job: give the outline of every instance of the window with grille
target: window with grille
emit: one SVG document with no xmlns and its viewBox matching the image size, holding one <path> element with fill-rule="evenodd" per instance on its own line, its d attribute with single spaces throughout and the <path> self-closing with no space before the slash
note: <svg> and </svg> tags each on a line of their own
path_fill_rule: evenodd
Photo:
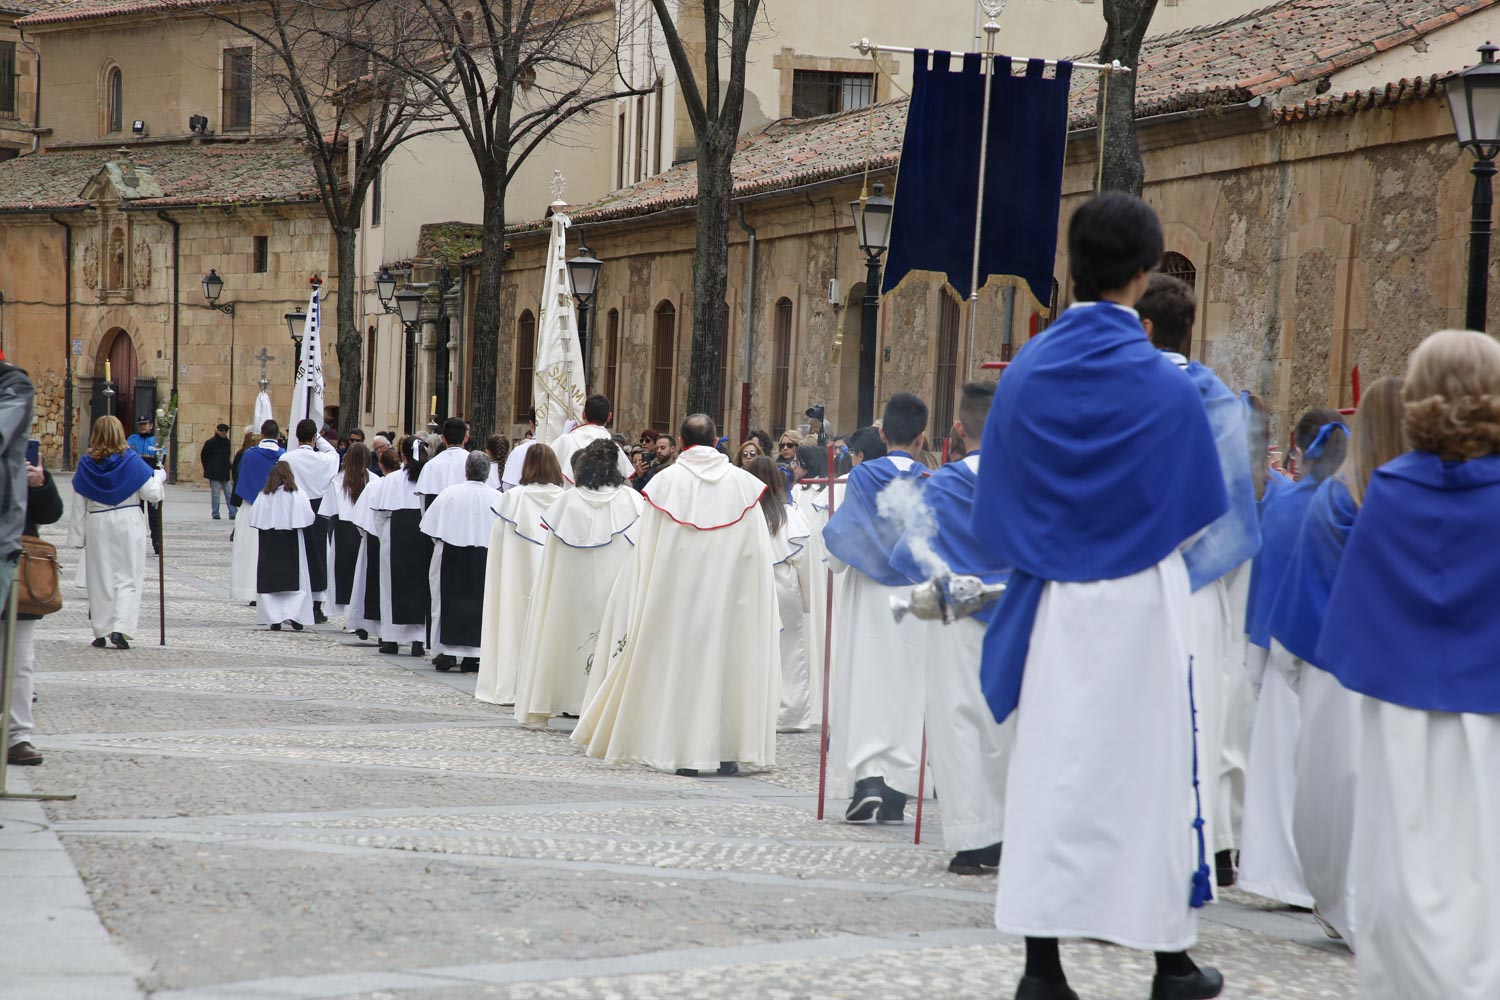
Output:
<svg viewBox="0 0 1500 1000">
<path fill-rule="evenodd" d="M 771 437 L 779 439 L 786 429 L 789 400 L 790 365 L 793 317 L 793 304 L 789 298 L 782 298 L 776 303 L 773 330 L 773 362 L 771 396 Z"/>
<path fill-rule="evenodd" d="M 651 386 L 649 416 L 651 426 L 658 430 L 670 430 L 673 424 L 672 416 L 675 342 L 675 308 L 671 302 L 665 300 L 656 308 L 653 341 Z"/>
<path fill-rule="evenodd" d="M 833 72 L 806 70 L 794 70 L 791 117 L 808 118 L 864 107 L 873 102 L 874 74 Z"/>
<path fill-rule="evenodd" d="M 376 327 L 372 325 L 367 327 L 366 348 L 365 391 L 365 410 L 373 413 L 374 405 L 374 391 L 376 378 L 377 356 L 377 334 Z"/>
<path fill-rule="evenodd" d="M 529 310 L 525 310 L 517 321 L 516 346 L 516 376 L 514 392 L 514 422 L 525 423 L 533 404 L 533 381 L 535 358 L 536 324 L 535 315 Z"/>
<path fill-rule="evenodd" d="M 114 68 L 109 71 L 107 78 L 107 132 L 118 132 L 122 130 L 123 114 L 123 83 L 122 74 L 119 68 Z"/>
<path fill-rule="evenodd" d="M 266 273 L 268 269 L 268 237 L 263 235 L 253 236 L 253 273 Z"/>
<path fill-rule="evenodd" d="M 1196 291 L 1196 268 L 1188 258 L 1178 252 L 1168 251 L 1163 256 L 1159 270 L 1163 274 L 1180 279 Z"/>
<path fill-rule="evenodd" d="M 610 309 L 607 318 L 606 348 L 605 393 L 611 401 L 614 409 L 618 412 L 623 410 L 618 394 L 618 375 L 620 340 L 620 314 L 618 309 Z"/>
<path fill-rule="evenodd" d="M 221 119 L 223 131 L 248 131 L 251 126 L 253 75 L 252 51 L 248 48 L 224 49 L 223 58 L 223 93 Z"/>
<path fill-rule="evenodd" d="M 957 298 L 942 292 L 935 357 L 935 384 L 929 424 L 929 440 L 935 443 L 948 436 L 956 416 L 956 384 L 958 376 L 959 306 Z"/>
<path fill-rule="evenodd" d="M 12 41 L 0 41 L 0 117 L 15 117 L 17 110 L 17 89 L 18 77 L 16 61 L 16 43 Z"/>
</svg>

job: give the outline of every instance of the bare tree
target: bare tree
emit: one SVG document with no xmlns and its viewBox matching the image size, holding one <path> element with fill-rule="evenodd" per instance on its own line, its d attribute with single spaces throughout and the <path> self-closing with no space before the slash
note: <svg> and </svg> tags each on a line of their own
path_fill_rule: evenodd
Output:
<svg viewBox="0 0 1500 1000">
<path fill-rule="evenodd" d="M 336 242 L 335 305 L 341 431 L 358 423 L 362 382 L 362 339 L 354 317 L 362 276 L 356 272 L 356 249 L 364 207 L 389 155 L 405 140 L 449 128 L 431 116 L 432 97 L 410 86 L 402 75 L 368 57 L 372 47 L 393 53 L 410 46 L 410 15 L 398 5 L 368 0 L 264 0 L 251 7 L 210 9 L 205 13 L 257 40 L 253 64 L 226 64 L 225 72 L 252 74 L 256 93 L 274 93 L 281 107 L 257 125 L 301 138 L 310 155 L 320 200 Z"/>
<path fill-rule="evenodd" d="M 1137 141 L 1135 119 L 1135 98 L 1138 72 L 1111 76 L 1106 87 L 1101 85 L 1097 108 L 1097 117 L 1102 129 L 1102 162 L 1101 190 L 1120 190 L 1139 195 L 1144 184 L 1144 170 Z M 1158 0 L 1104 0 L 1103 11 L 1106 22 L 1106 31 L 1100 50 L 1100 61 L 1106 63 L 1117 59 L 1124 65 L 1138 70 L 1141 48 Z"/>
<path fill-rule="evenodd" d="M 697 169 L 697 225 L 693 277 L 693 330 L 687 406 L 689 412 L 716 413 L 720 390 L 720 362 L 728 327 L 727 291 L 729 230 L 733 185 L 731 167 L 743 113 L 747 54 L 761 0 L 686 0 L 678 5 L 676 19 L 665 0 L 651 0 L 694 132 Z M 702 45 L 683 39 L 690 20 L 701 20 Z M 727 80 L 720 61 L 727 58 Z"/>
</svg>

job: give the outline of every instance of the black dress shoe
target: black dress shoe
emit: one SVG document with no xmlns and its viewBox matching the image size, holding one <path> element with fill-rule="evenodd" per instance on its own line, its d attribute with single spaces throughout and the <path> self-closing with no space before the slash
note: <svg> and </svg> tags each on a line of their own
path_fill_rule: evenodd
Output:
<svg viewBox="0 0 1500 1000">
<path fill-rule="evenodd" d="M 905 821 L 904 811 L 907 801 L 907 796 L 886 786 L 883 790 L 883 798 L 876 817 L 877 822 L 881 824 L 899 824 Z"/>
<path fill-rule="evenodd" d="M 1223 977 L 1216 969 L 1203 966 L 1186 975 L 1176 976 L 1156 975 L 1153 980 L 1151 995 L 1151 1000 L 1210 1000 L 1220 995 L 1224 985 Z"/>
<path fill-rule="evenodd" d="M 462 673 L 478 673 L 480 666 L 479 661 L 477 657 L 465 657 L 460 662 L 460 669 Z M 567 713 L 563 713 L 565 717 Z"/>
<path fill-rule="evenodd" d="M 421 657 L 425 656 L 424 644 L 421 642 L 413 642 L 411 645 L 410 655 L 414 657 Z"/>
<path fill-rule="evenodd" d="M 856 782 L 855 791 L 846 810 L 845 821 L 851 823 L 866 823 L 873 822 L 883 803 L 886 787 L 882 777 L 863 778 Z"/>
<path fill-rule="evenodd" d="M 112 632 L 109 637 L 110 641 L 117 649 L 126 650 L 130 649 L 129 644 L 125 637 L 120 632 Z"/>
<path fill-rule="evenodd" d="M 295 620 L 289 620 L 288 624 L 289 624 L 293 631 L 299 632 L 303 630 L 304 628 L 303 624 Z"/>
<path fill-rule="evenodd" d="M 382 654 L 395 655 L 399 654 L 399 647 L 397 643 L 393 642 L 381 642 L 377 651 Z"/>
<path fill-rule="evenodd" d="M 96 648 L 105 648 L 107 645 L 107 639 L 104 637 L 98 637 L 92 641 L 91 645 Z"/>
<path fill-rule="evenodd" d="M 1232 849 L 1216 852 L 1215 859 L 1217 885 L 1221 888 L 1226 888 L 1234 886 L 1237 880 L 1237 874 L 1235 860 L 1235 853 Z"/>
<path fill-rule="evenodd" d="M 353 633 L 362 641 L 368 641 L 369 637 L 368 631 L 364 629 L 358 629 Z"/>
<path fill-rule="evenodd" d="M 677 776 L 692 777 L 698 777 L 700 772 L 696 769 L 688 768 L 680 768 L 675 771 Z"/>
<path fill-rule="evenodd" d="M 454 668 L 457 664 L 456 658 L 448 654 L 439 654 L 433 658 L 433 665 L 436 670 L 443 672 L 447 672 Z"/>
<path fill-rule="evenodd" d="M 1065 982 L 1057 983 L 1030 976 L 1023 976 L 1016 991 L 1015 1000 L 1079 1000 L 1078 996 Z"/>
<path fill-rule="evenodd" d="M 739 767 L 737 762 L 731 761 L 727 761 L 720 764 L 717 773 L 722 776 L 733 776 L 739 774 Z"/>
<path fill-rule="evenodd" d="M 314 624 L 325 624 L 329 620 L 323 609 L 323 602 L 314 602 Z"/>
<path fill-rule="evenodd" d="M 1001 845 L 998 843 L 984 848 L 960 851 L 955 854 L 948 867 L 950 873 L 970 876 L 992 874 L 998 869 Z"/>
<path fill-rule="evenodd" d="M 282 630 L 282 624 L 278 622 L 279 623 L 273 623 L 269 625 L 269 630 L 278 632 Z"/>
<path fill-rule="evenodd" d="M 43 756 L 31 743 L 23 741 L 10 747 L 7 754 L 7 763 L 11 765 L 24 766 L 35 766 L 43 763 Z"/>
</svg>

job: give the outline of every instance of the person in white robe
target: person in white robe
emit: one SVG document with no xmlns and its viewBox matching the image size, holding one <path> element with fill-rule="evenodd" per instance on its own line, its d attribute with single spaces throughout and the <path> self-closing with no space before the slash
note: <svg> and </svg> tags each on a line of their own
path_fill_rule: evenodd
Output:
<svg viewBox="0 0 1500 1000">
<path fill-rule="evenodd" d="M 379 553 L 380 629 L 380 653 L 396 654 L 401 644 L 410 644 L 410 655 L 424 657 L 430 601 L 429 577 L 433 542 L 421 531 L 422 498 L 417 489 L 419 477 L 424 468 L 425 441 L 409 435 L 399 443 L 404 464 L 402 471 L 382 477 L 370 506 L 376 522 Z"/>
<path fill-rule="evenodd" d="M 466 481 L 465 464 L 469 453 L 467 447 L 469 432 L 468 424 L 460 418 L 450 417 L 444 421 L 441 433 L 443 447 L 424 461 L 415 488 L 422 497 L 427 505 L 447 487 Z M 486 482 L 490 487 L 498 489 L 500 485 L 499 472 L 492 466 Z"/>
<path fill-rule="evenodd" d="M 547 532 L 542 518 L 567 490 L 554 454 L 548 445 L 536 444 L 525 451 L 526 458 L 516 485 L 502 494 L 493 507 L 497 516 L 491 530 L 485 576 L 480 661 L 475 690 L 476 699 L 492 704 L 513 705 L 516 699 L 516 680 L 532 590 L 537 577 Z"/>
<path fill-rule="evenodd" d="M 369 471 L 370 453 L 363 443 L 355 442 L 350 444 L 340 464 L 340 471 L 331 482 L 317 513 L 327 521 L 329 601 L 326 611 L 331 615 L 340 615 L 346 618 L 346 631 L 354 631 L 348 624 L 349 610 L 354 598 L 360 552 L 363 542 L 360 530 L 354 520 L 354 510 L 364 490 L 378 478 Z"/>
<path fill-rule="evenodd" d="M 491 530 L 495 517 L 494 504 L 501 498 L 497 490 L 487 484 L 494 467 L 485 451 L 470 452 L 465 464 L 465 481 L 449 486 L 433 499 L 422 519 L 421 530 L 434 541 L 428 581 L 431 598 L 430 648 L 435 669 L 446 672 L 457 666 L 464 672 L 478 672 L 479 666 L 485 571 Z"/>
<path fill-rule="evenodd" d="M 631 532 L 640 517 L 644 501 L 627 485 L 616 460 L 619 449 L 613 441 L 597 440 L 574 453 L 573 476 L 576 487 L 567 491 L 541 516 L 546 538 L 531 594 L 515 688 L 515 717 L 525 725 L 546 726 L 552 715 L 575 716 L 581 713 L 590 678 L 604 608 L 616 578 L 633 555 Z"/>
<path fill-rule="evenodd" d="M 346 517 L 358 530 L 360 541 L 349 606 L 346 612 L 346 628 L 364 642 L 374 635 L 378 641 L 381 630 L 381 594 L 380 577 L 382 565 L 380 543 L 381 517 L 371 505 L 380 496 L 383 479 L 399 472 L 399 457 L 395 448 L 388 448 L 378 459 L 380 477 L 371 477 Z"/>
<path fill-rule="evenodd" d="M 278 441 L 280 430 L 275 420 L 267 419 L 261 423 L 259 443 L 242 454 L 233 492 L 244 507 L 250 507 L 260 495 L 271 469 L 285 453 Z M 255 602 L 258 553 L 256 529 L 250 526 L 248 518 L 236 518 L 231 547 L 231 597 L 236 601 Z"/>
<path fill-rule="evenodd" d="M 925 403 L 911 393 L 897 393 L 887 403 L 879 432 L 867 428 L 855 433 L 864 459 L 849 473 L 847 488 L 823 530 L 823 542 L 836 579 L 832 643 L 834 662 L 830 693 L 830 783 L 836 795 L 849 797 L 844 819 L 851 823 L 902 823 L 908 797 L 918 794 L 924 712 L 924 665 L 929 643 L 925 624 L 912 618 L 898 623 L 891 616 L 891 597 L 904 593 L 911 580 L 890 564 L 890 556 L 905 524 L 879 511 L 880 495 L 901 480 L 917 495 L 930 472 L 913 458 L 920 451 L 929 414 Z"/>
<path fill-rule="evenodd" d="M 608 440 L 614 443 L 612 435 L 607 426 L 613 417 L 610 400 L 603 395 L 595 394 L 586 398 L 583 409 L 583 423 L 559 436 L 551 445 L 567 482 L 573 485 L 572 464 L 574 455 L 595 441 Z M 627 480 L 634 474 L 633 465 L 623 449 L 615 445 L 615 460 L 622 477 Z"/>
<path fill-rule="evenodd" d="M 292 469 L 299 491 L 308 502 L 315 515 L 319 514 L 323 500 L 340 468 L 340 460 L 336 450 L 318 432 L 317 422 L 304 418 L 295 428 L 297 444 L 281 457 Z M 320 625 L 328 621 L 323 605 L 329 600 L 329 520 L 316 516 L 307 532 L 306 540 L 313 605 L 313 622 Z"/>
<path fill-rule="evenodd" d="M 736 773 L 739 764 L 770 765 L 775 763 L 775 730 L 780 678 L 778 623 L 770 534 L 756 508 L 765 486 L 714 448 L 718 433 L 711 417 L 696 413 L 685 420 L 680 431 L 681 453 L 674 464 L 655 475 L 643 494 L 647 504 L 640 520 L 635 556 L 627 571 L 633 575 L 631 615 L 625 642 L 571 736 L 592 756 L 614 763 L 634 763 L 686 775 L 717 768 L 721 774 Z M 694 609 L 716 609 L 712 624 L 694 628 Z"/>
<path fill-rule="evenodd" d="M 314 617 L 306 530 L 316 518 L 308 499 L 298 490 L 291 465 L 283 460 L 273 467 L 260 497 L 250 510 L 249 521 L 258 532 L 257 603 L 257 620 L 278 632 L 284 623 L 300 632 Z"/>
<path fill-rule="evenodd" d="M 69 542 L 83 547 L 82 569 L 94 646 L 102 648 L 111 643 L 118 649 L 127 649 L 138 625 L 146 562 L 147 522 L 142 503 L 159 503 L 164 495 L 165 469 L 154 470 L 137 454 L 127 447 L 123 426 L 117 418 L 107 415 L 96 420 L 92 430 L 89 451 L 80 460 L 73 479 L 73 489 L 78 501 L 70 505 Z"/>
</svg>

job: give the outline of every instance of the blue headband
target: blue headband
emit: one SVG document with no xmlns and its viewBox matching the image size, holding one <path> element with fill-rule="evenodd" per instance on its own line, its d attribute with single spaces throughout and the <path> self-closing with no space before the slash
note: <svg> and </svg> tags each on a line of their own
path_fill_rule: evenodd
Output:
<svg viewBox="0 0 1500 1000">
<path fill-rule="evenodd" d="M 1336 421 L 1322 425 L 1313 441 L 1304 452 L 1308 460 L 1315 460 L 1320 457 L 1326 446 L 1332 432 L 1336 428 L 1342 430 L 1347 436 L 1349 432 L 1347 427 L 1343 422 Z"/>
</svg>

